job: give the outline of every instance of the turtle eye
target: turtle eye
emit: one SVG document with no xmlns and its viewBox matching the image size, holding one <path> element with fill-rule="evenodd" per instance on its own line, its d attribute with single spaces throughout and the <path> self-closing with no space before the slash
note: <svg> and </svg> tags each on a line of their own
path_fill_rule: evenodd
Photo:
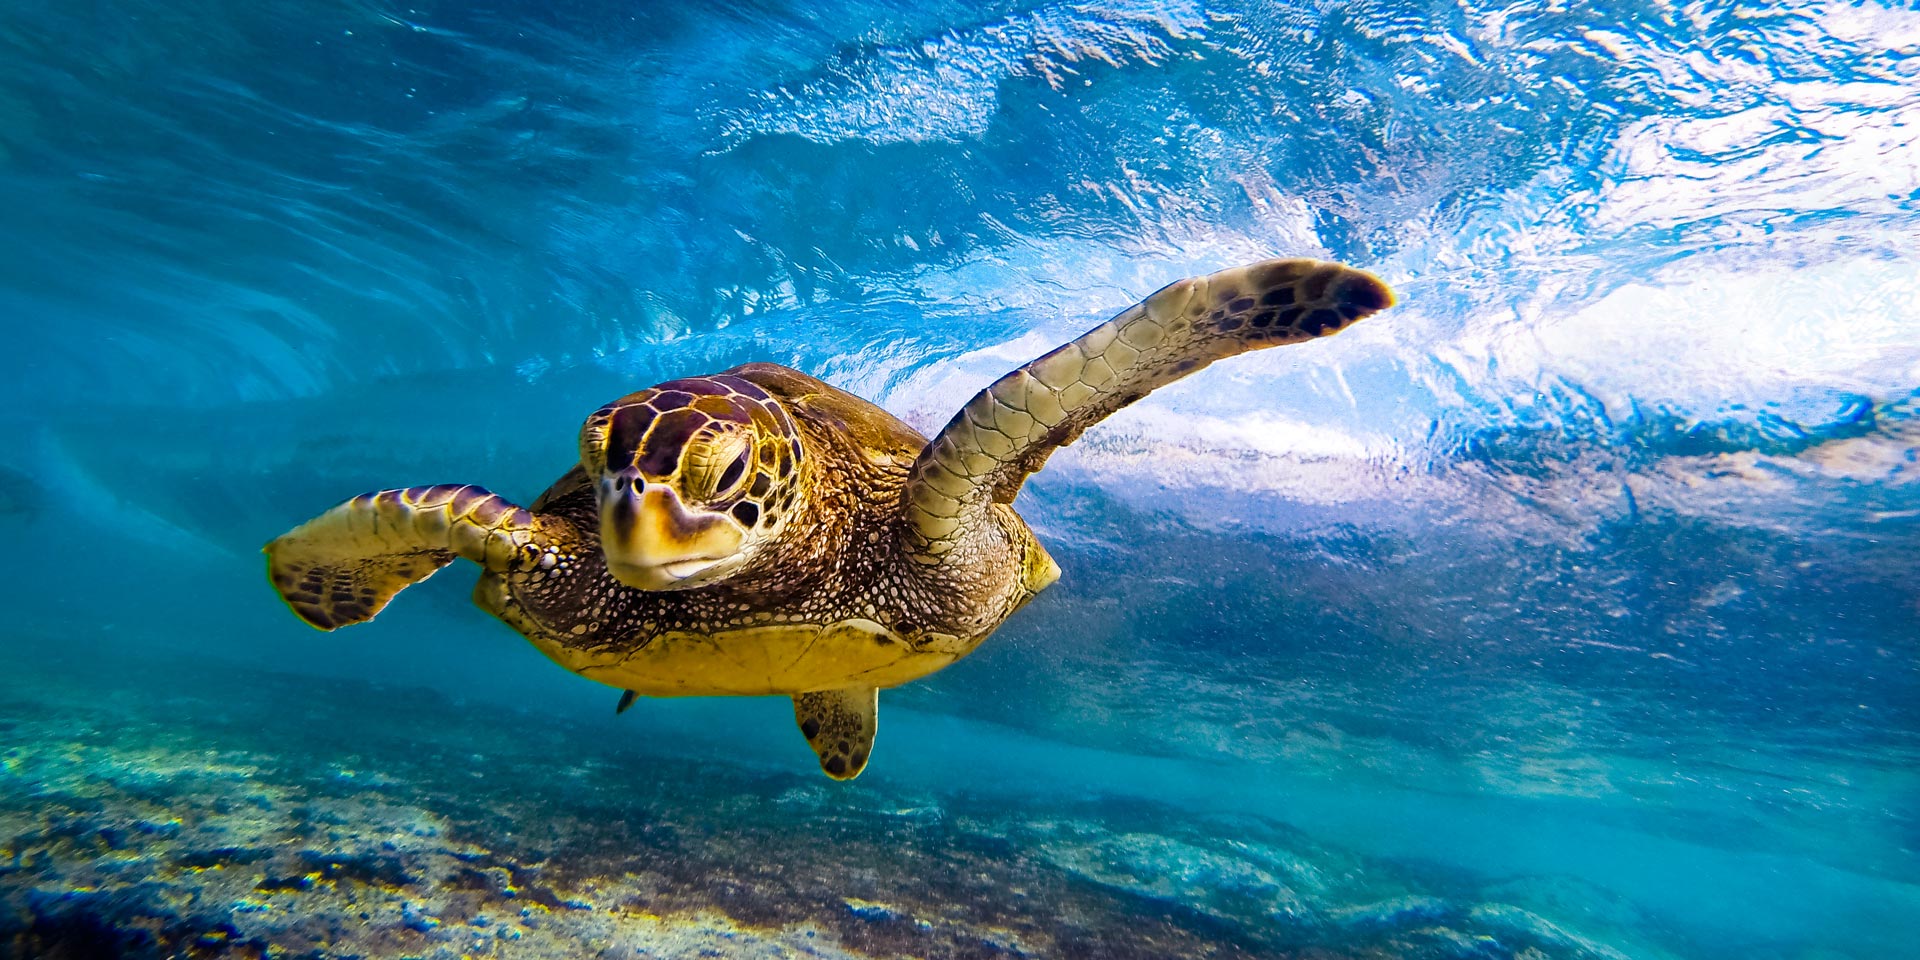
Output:
<svg viewBox="0 0 1920 960">
<path fill-rule="evenodd" d="M 744 476 L 749 457 L 749 451 L 742 450 L 720 476 L 716 486 L 716 496 L 725 496 L 733 492 Z"/>
<path fill-rule="evenodd" d="M 739 486 L 752 451 L 750 439 L 736 435 L 690 444 L 687 449 L 682 472 L 683 494 L 696 501 L 712 502 L 726 499 Z"/>
</svg>

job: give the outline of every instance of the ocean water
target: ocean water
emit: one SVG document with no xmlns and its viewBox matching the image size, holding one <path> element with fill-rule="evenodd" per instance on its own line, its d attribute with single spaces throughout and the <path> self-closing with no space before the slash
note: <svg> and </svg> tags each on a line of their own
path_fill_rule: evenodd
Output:
<svg viewBox="0 0 1920 960">
<path fill-rule="evenodd" d="M 0 957 L 1199 957 L 1862 960 L 1916 955 L 1920 900 L 1920 10 L 1895 2 L 852 2 L 419 4 L 361 0 L 110 0 L 0 8 L 0 494 L 7 614 L 0 640 Z M 1017 503 L 1065 574 L 968 660 L 887 694 L 873 764 L 852 784 L 822 778 L 782 699 L 651 700 L 615 717 L 616 692 L 566 673 L 469 603 L 470 566 L 410 589 L 373 623 L 324 635 L 295 621 L 265 582 L 260 544 L 344 497 L 385 486 L 470 481 L 526 502 L 573 463 L 578 422 L 604 401 L 658 381 L 768 359 L 826 378 L 930 432 L 990 380 L 1177 278 L 1276 255 L 1342 259 L 1389 280 L 1401 304 L 1335 338 L 1240 357 L 1152 395 L 1056 455 Z"/>
</svg>

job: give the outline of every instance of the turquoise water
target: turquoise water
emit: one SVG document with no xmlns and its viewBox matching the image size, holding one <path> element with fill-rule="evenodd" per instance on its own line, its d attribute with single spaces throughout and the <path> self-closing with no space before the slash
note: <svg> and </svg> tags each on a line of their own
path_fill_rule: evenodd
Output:
<svg viewBox="0 0 1920 960">
<path fill-rule="evenodd" d="M 454 5 L 130 0 L 0 9 L 0 320 L 13 342 L 0 391 L 0 515 L 12 535 L 0 660 L 0 956 L 1147 956 L 1873 958 L 1909 955 L 1920 925 L 1920 17 L 1901 4 L 857 3 Z M 373 624 L 324 635 L 295 622 L 264 582 L 259 545 L 345 496 L 390 485 L 471 481 L 525 502 L 570 466 L 579 420 L 608 399 L 657 381 L 768 359 L 824 377 L 930 432 L 990 380 L 1175 279 L 1277 254 L 1343 259 L 1391 281 L 1401 305 L 1333 339 L 1237 358 L 1151 396 L 1056 455 L 1018 501 L 1065 576 L 967 661 L 889 694 L 872 766 L 850 786 L 821 778 L 783 699 L 648 701 L 615 718 L 615 692 L 567 674 L 468 603 L 471 574 L 452 570 L 407 593 Z"/>
</svg>

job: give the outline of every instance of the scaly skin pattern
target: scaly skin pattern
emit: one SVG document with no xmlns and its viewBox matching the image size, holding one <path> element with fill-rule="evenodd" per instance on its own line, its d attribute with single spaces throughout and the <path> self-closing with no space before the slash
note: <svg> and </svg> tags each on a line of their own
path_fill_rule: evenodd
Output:
<svg viewBox="0 0 1920 960">
<path fill-rule="evenodd" d="M 540 518 L 478 486 L 448 484 L 379 491 L 354 497 L 271 542 L 267 548 L 270 579 L 297 616 L 325 631 L 371 619 L 400 589 L 426 578 L 458 557 L 468 559 L 488 569 L 506 569 L 515 562 L 537 560 L 538 546 L 556 535 L 570 535 L 570 529 L 556 519 Z"/>
<path fill-rule="evenodd" d="M 513 626 L 559 663 L 600 682 L 650 695 L 790 694 L 855 686 L 891 687 L 944 667 L 970 651 L 1044 584 L 1029 581 L 1053 567 L 1026 526 L 1010 508 L 1001 507 L 969 545 L 967 562 L 928 568 L 903 556 L 898 504 L 910 465 L 926 441 L 878 407 L 804 374 L 771 364 L 750 364 L 719 376 L 752 380 L 777 399 L 797 428 L 804 455 L 799 460 L 793 517 L 751 569 L 709 586 L 679 591 L 646 591 L 625 587 L 609 575 L 599 546 L 593 485 L 584 469 L 573 470 L 535 502 L 532 513 L 564 522 L 572 533 L 546 544 L 537 559 L 484 574 L 475 601 Z"/>
<path fill-rule="evenodd" d="M 1296 259 L 1272 260 L 1175 282 L 1082 336 L 1007 374 L 967 403 L 923 452 L 912 470 L 905 507 L 908 554 L 923 565 L 941 565 L 952 552 L 969 550 L 974 530 L 992 517 L 989 503 L 1011 503 L 1026 476 L 1040 469 L 1049 454 L 1094 424 L 1159 387 L 1191 375 L 1215 361 L 1249 351 L 1329 336 L 1394 303 L 1391 291 L 1375 277 L 1340 264 Z"/>
<path fill-rule="evenodd" d="M 1087 428 L 1149 392 L 1240 352 L 1328 336 L 1394 303 L 1383 282 L 1351 267 L 1309 260 L 1272 260 L 1176 282 L 1082 336 L 1002 377 L 967 403 L 931 442 L 876 406 L 795 370 L 753 363 L 718 374 L 670 381 L 616 400 L 588 417 L 581 433 L 581 460 L 528 509 L 472 486 L 411 487 L 355 497 L 268 544 L 270 579 L 297 615 L 328 630 L 372 618 L 396 592 L 461 556 L 484 568 L 474 598 L 561 665 L 602 683 L 646 696 L 791 694 L 798 723 L 830 777 L 856 777 L 867 761 L 877 723 L 875 692 L 931 673 L 964 656 L 1060 573 L 1011 504 L 1025 478 Z"/>
<path fill-rule="evenodd" d="M 804 483 L 795 477 L 805 458 L 805 448 L 788 408 L 752 380 L 728 373 L 674 380 L 622 397 L 590 415 L 582 429 L 581 462 L 588 477 L 598 477 L 625 466 L 629 482 L 669 483 L 692 494 L 699 492 L 705 512 L 719 513 L 760 534 L 755 542 L 781 538 L 795 501 L 804 495 Z M 751 563 L 757 550 L 740 559 Z"/>
</svg>

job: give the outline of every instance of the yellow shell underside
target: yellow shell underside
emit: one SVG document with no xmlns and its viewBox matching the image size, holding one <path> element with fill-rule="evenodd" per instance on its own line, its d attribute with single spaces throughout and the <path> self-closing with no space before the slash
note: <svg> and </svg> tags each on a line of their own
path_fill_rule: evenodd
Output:
<svg viewBox="0 0 1920 960">
<path fill-rule="evenodd" d="M 924 636 L 918 649 L 909 648 L 895 633 L 875 621 L 856 619 L 825 625 L 779 624 L 706 632 L 672 632 L 661 634 L 636 651 L 584 650 L 535 638 L 535 645 L 557 663 L 592 680 L 649 696 L 784 695 L 852 687 L 890 688 L 937 671 L 961 657 L 973 645 L 945 635 Z"/>
</svg>

